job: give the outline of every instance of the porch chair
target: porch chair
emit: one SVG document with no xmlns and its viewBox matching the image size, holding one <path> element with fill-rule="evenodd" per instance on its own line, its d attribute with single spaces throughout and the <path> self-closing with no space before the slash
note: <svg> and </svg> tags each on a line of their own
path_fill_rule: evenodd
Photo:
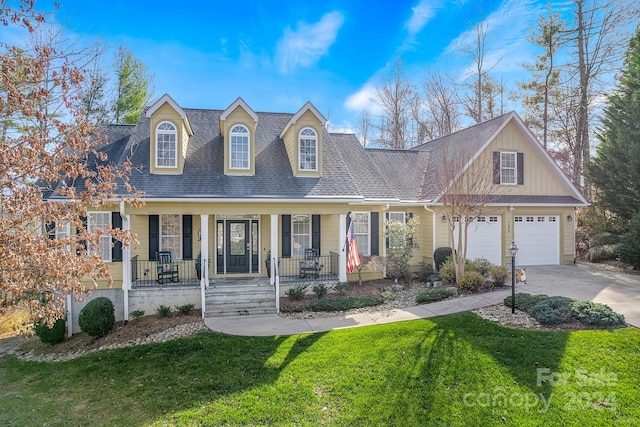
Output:
<svg viewBox="0 0 640 427">
<path fill-rule="evenodd" d="M 313 273 L 315 278 L 318 278 L 322 267 L 319 263 L 319 256 L 318 249 L 312 248 L 306 248 L 304 251 L 304 257 L 302 261 L 300 261 L 300 278 L 304 278 L 309 273 Z"/>
<path fill-rule="evenodd" d="M 157 283 L 164 284 L 165 279 L 168 278 L 172 282 L 179 282 L 179 266 L 173 262 L 172 255 L 170 251 L 160 251 L 156 252 L 157 268 Z"/>
</svg>

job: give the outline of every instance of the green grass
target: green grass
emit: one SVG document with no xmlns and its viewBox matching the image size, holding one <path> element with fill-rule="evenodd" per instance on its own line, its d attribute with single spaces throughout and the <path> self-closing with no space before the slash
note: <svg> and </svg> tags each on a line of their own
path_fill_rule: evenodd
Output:
<svg viewBox="0 0 640 427">
<path fill-rule="evenodd" d="M 548 332 L 514 330 L 487 322 L 468 312 L 431 319 L 286 337 L 233 337 L 210 332 L 170 342 L 96 353 L 68 362 L 44 363 L 25 362 L 12 358 L 0 359 L 0 425 L 99 426 L 231 425 L 448 426 L 614 425 L 633 426 L 640 424 L 640 330 L 629 328 L 606 331 Z M 537 369 L 547 369 L 542 377 L 544 381 L 537 385 Z"/>
</svg>

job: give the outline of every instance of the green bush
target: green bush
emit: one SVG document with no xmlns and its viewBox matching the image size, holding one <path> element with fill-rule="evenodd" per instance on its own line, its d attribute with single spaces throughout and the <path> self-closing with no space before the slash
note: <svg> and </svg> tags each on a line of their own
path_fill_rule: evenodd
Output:
<svg viewBox="0 0 640 427">
<path fill-rule="evenodd" d="M 432 265 L 427 263 L 423 263 L 421 266 L 420 271 L 418 275 L 418 279 L 421 283 L 425 283 L 429 282 L 430 277 L 435 273 L 434 269 Z"/>
<path fill-rule="evenodd" d="M 448 247 L 438 247 L 434 252 L 434 262 L 436 267 L 436 271 L 440 271 L 441 267 L 446 261 L 453 253 L 452 248 Z"/>
<path fill-rule="evenodd" d="M 115 323 L 114 307 L 112 302 L 109 298 L 103 297 L 98 297 L 88 302 L 79 313 L 79 326 L 81 330 L 91 336 L 100 337 L 108 333 L 113 327 Z"/>
<path fill-rule="evenodd" d="M 39 323 L 35 325 L 35 333 L 40 339 L 42 343 L 49 344 L 55 344 L 59 343 L 63 341 L 65 337 L 66 327 L 66 320 L 63 318 L 57 319 L 52 328 L 49 328 L 46 323 Z"/>
<path fill-rule="evenodd" d="M 470 270 L 472 271 L 465 271 L 461 278 L 457 281 L 458 288 L 463 289 L 474 291 L 480 289 L 485 283 L 485 279 L 483 275 L 476 271 Z"/>
<path fill-rule="evenodd" d="M 347 282 L 340 282 L 334 286 L 334 289 L 338 294 L 343 295 L 349 290 L 349 283 Z"/>
<path fill-rule="evenodd" d="M 161 317 L 167 317 L 171 314 L 172 310 L 170 306 L 160 305 L 156 311 Z"/>
<path fill-rule="evenodd" d="M 320 283 L 313 286 L 313 292 L 317 295 L 318 299 L 323 297 L 327 294 L 329 289 L 327 287 L 324 283 Z"/>
<path fill-rule="evenodd" d="M 603 304 L 586 301 L 575 301 L 570 304 L 570 307 L 574 314 L 580 322 L 589 325 L 612 327 L 625 325 L 625 320 L 623 315 L 616 313 L 608 306 Z"/>
<path fill-rule="evenodd" d="M 303 299 L 306 293 L 307 286 L 305 285 L 297 285 L 293 287 L 284 292 L 289 298 L 291 300 L 295 301 L 299 301 Z"/>
<path fill-rule="evenodd" d="M 131 311 L 131 315 L 134 319 L 137 318 L 141 317 L 145 315 L 145 311 L 143 310 L 136 310 L 132 312 Z"/>
<path fill-rule="evenodd" d="M 187 315 L 191 314 L 194 309 L 194 304 L 184 304 L 186 305 L 176 306 L 176 310 L 182 315 Z"/>
<path fill-rule="evenodd" d="M 537 303 L 549 297 L 545 295 L 533 295 L 526 293 L 517 293 L 515 296 L 515 307 L 520 310 L 528 313 Z M 511 307 L 511 296 L 507 296 L 503 301 L 505 306 Z"/>
<path fill-rule="evenodd" d="M 420 304 L 438 301 L 448 298 L 454 295 L 454 292 L 448 289 L 443 288 L 434 289 L 428 290 L 416 296 L 416 303 Z"/>
<path fill-rule="evenodd" d="M 478 258 L 468 264 L 466 268 L 472 271 L 475 271 L 481 274 L 485 278 L 489 278 L 491 269 L 494 265 L 486 259 L 482 258 Z"/>
<path fill-rule="evenodd" d="M 621 241 L 621 237 L 615 234 L 608 232 L 604 232 L 594 235 L 590 240 L 590 247 L 595 247 L 609 245 L 613 245 L 618 243 Z"/>
<path fill-rule="evenodd" d="M 510 274 L 509 270 L 503 266 L 492 266 L 490 270 L 491 281 L 495 287 L 500 287 L 504 286 L 508 279 Z"/>
<path fill-rule="evenodd" d="M 351 297 L 325 298 L 316 301 L 310 305 L 311 311 L 345 311 L 345 310 L 379 305 L 383 303 L 384 301 L 382 297 L 369 295 L 363 295 L 365 296 Z"/>
<path fill-rule="evenodd" d="M 456 282 L 456 278 L 454 262 L 452 257 L 448 257 L 444 263 L 440 266 L 439 270 L 439 274 L 441 279 L 444 284 L 453 284 Z"/>
<path fill-rule="evenodd" d="M 599 246 L 595 247 L 591 247 L 588 252 L 588 258 L 590 262 L 599 262 L 609 260 L 614 260 L 618 258 L 618 254 L 622 245 L 623 244 L 612 244 L 608 245 Z"/>
<path fill-rule="evenodd" d="M 563 324 L 575 318 L 575 315 L 571 307 L 572 299 L 558 296 L 550 297 L 544 299 L 531 308 L 529 314 L 542 324 L 548 325 Z"/>
<path fill-rule="evenodd" d="M 640 269 L 640 212 L 632 217 L 629 227 L 629 230 L 620 243 L 617 249 L 621 261 L 632 266 L 636 269 Z"/>
</svg>

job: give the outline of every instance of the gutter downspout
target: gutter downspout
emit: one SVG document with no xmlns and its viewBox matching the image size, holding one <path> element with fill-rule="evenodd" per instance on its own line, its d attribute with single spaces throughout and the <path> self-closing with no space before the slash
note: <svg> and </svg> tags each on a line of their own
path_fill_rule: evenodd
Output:
<svg viewBox="0 0 640 427">
<path fill-rule="evenodd" d="M 435 251 L 436 247 L 436 212 L 428 207 L 426 203 L 425 202 L 424 209 L 432 213 L 432 250 Z M 435 264 L 436 263 L 432 255 L 432 266 L 434 269 L 434 271 L 436 267 Z"/>
</svg>

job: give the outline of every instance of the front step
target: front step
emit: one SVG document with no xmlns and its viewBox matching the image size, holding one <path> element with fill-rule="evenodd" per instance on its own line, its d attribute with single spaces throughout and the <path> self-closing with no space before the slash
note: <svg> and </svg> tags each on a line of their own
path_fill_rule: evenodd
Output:
<svg viewBox="0 0 640 427">
<path fill-rule="evenodd" d="M 206 290 L 205 299 L 205 317 L 216 317 L 246 315 L 257 314 L 275 314 L 275 294 L 273 286 L 267 284 L 250 282 L 245 283 L 241 281 L 231 283 L 225 282 L 212 285 Z"/>
</svg>

